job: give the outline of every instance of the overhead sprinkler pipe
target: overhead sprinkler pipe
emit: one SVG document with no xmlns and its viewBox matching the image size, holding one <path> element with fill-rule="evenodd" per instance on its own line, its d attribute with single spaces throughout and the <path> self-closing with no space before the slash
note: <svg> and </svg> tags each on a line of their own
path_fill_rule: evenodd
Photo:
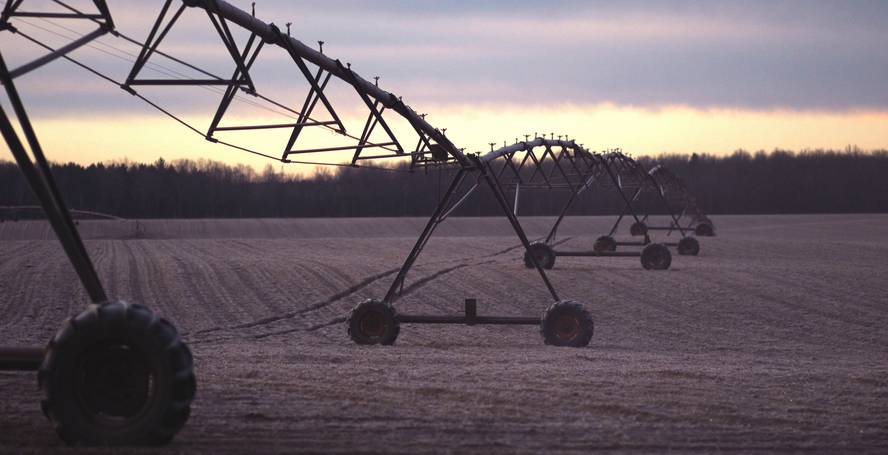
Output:
<svg viewBox="0 0 888 455">
<path fill-rule="evenodd" d="M 225 19 L 238 25 L 262 38 L 265 43 L 279 46 L 314 64 L 338 78 L 352 85 L 359 91 L 380 102 L 385 108 L 396 111 L 415 127 L 437 143 L 445 147 L 450 155 L 466 168 L 471 168 L 475 165 L 467 158 L 463 152 L 444 136 L 443 132 L 435 128 L 411 108 L 401 101 L 400 97 L 384 90 L 363 78 L 343 65 L 340 61 L 333 59 L 279 30 L 274 24 L 265 22 L 223 0 L 182 0 L 185 5 L 191 7 L 198 7 L 217 14 Z"/>
<path fill-rule="evenodd" d="M 571 148 L 576 148 L 580 149 L 581 153 L 592 153 L 581 147 L 573 141 L 548 139 L 542 137 L 538 137 L 531 141 L 519 142 L 493 150 L 478 158 L 483 162 L 488 162 L 496 159 L 504 155 L 525 151 L 536 147 L 547 146 L 561 146 Z"/>
</svg>

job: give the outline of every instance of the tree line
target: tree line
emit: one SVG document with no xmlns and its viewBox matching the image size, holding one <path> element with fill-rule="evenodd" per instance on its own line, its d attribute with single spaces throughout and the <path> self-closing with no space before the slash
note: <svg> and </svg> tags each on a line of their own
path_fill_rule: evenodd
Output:
<svg viewBox="0 0 888 455">
<path fill-rule="evenodd" d="M 409 172 L 406 164 L 380 170 L 353 168 L 326 168 L 309 177 L 283 175 L 269 166 L 262 173 L 244 165 L 232 166 L 208 160 L 180 160 L 169 162 L 160 159 L 152 164 L 123 162 L 82 165 L 71 163 L 53 165 L 53 172 L 69 207 L 129 218 L 359 217 L 372 216 L 418 216 L 430 214 L 453 175 L 453 170 L 437 168 Z M 845 150 L 817 150 L 798 153 L 782 150 L 752 153 L 741 150 L 725 157 L 702 154 L 643 157 L 638 160 L 648 167 L 661 163 L 683 179 L 704 210 L 710 214 L 831 213 L 888 212 L 888 150 L 867 152 L 850 148 Z M 0 206 L 35 205 L 36 200 L 14 163 L 0 161 Z M 525 191 L 520 194 L 520 215 L 548 215 L 557 213 L 568 197 L 561 191 Z M 615 194 L 594 191 L 587 196 L 579 198 L 568 213 L 580 215 L 611 214 L 619 211 L 622 203 Z M 501 210 L 488 190 L 482 186 L 454 215 L 473 216 L 499 215 Z M 474 181 L 468 180 L 461 189 L 466 190 Z"/>
</svg>

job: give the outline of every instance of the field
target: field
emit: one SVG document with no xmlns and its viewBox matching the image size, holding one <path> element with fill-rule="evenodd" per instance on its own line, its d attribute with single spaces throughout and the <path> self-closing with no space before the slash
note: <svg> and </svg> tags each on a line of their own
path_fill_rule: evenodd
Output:
<svg viewBox="0 0 888 455">
<path fill-rule="evenodd" d="M 594 315 L 596 333 L 588 349 L 544 347 L 536 327 L 404 326 L 394 347 L 361 347 L 350 343 L 343 320 L 349 310 L 362 299 L 382 296 L 425 221 L 421 219 L 301 220 L 83 221 L 80 226 L 110 295 L 156 308 L 183 331 L 195 355 L 199 389 L 190 422 L 167 450 L 191 452 L 436 452 L 643 451 L 739 451 L 888 452 L 888 215 L 716 217 L 718 237 L 703 239 L 700 257 L 674 257 L 671 271 L 644 271 L 636 258 L 560 258 L 550 276 L 562 297 L 584 302 Z M 439 229 L 409 277 L 397 309 L 403 312 L 445 314 L 461 311 L 464 298 L 478 298 L 479 314 L 540 315 L 550 300 L 537 273 L 525 268 L 505 220 L 453 218 Z M 45 345 L 63 319 L 84 308 L 87 298 L 45 222 L 0 222 L 0 343 L 15 345 Z M 34 374 L 0 373 L 0 452 L 38 451 L 62 447 L 40 410 Z M 610 218 L 567 219 L 559 237 L 566 247 L 589 248 Z M 544 234 L 547 219 L 523 219 L 534 238 Z"/>
</svg>

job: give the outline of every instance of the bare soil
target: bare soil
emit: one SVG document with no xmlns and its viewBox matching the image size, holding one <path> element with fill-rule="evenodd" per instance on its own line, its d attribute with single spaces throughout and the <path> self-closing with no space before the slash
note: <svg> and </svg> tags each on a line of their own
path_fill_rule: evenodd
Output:
<svg viewBox="0 0 888 455">
<path fill-rule="evenodd" d="M 195 354 L 199 389 L 189 424 L 163 452 L 471 452 L 610 451 L 664 452 L 888 452 L 888 216 L 884 215 L 716 217 L 718 238 L 702 238 L 700 257 L 674 256 L 671 271 L 644 271 L 636 258 L 560 258 L 549 275 L 562 298 L 580 301 L 591 310 L 597 331 L 588 349 L 544 347 L 536 327 L 404 325 L 394 347 L 362 347 L 350 343 L 344 317 L 359 300 L 382 297 L 425 221 L 421 219 L 82 221 L 81 228 L 110 295 L 151 306 L 180 327 Z M 402 312 L 444 314 L 461 312 L 464 298 L 478 298 L 479 314 L 539 315 L 551 301 L 537 273 L 524 267 L 515 237 L 502 219 L 453 218 L 440 228 L 411 274 L 396 307 Z M 45 222 L 0 223 L 0 345 L 45 345 L 64 319 L 83 309 L 88 299 Z M 0 452 L 41 452 L 64 448 L 39 410 L 40 393 L 32 373 L 0 373 Z M 589 249 L 611 218 L 567 219 L 559 237 L 561 248 Z M 549 218 L 523 219 L 534 238 L 544 235 Z"/>
</svg>

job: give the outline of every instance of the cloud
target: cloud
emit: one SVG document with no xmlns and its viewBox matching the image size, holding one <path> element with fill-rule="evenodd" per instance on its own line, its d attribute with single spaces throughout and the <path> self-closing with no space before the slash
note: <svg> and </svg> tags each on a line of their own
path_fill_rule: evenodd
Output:
<svg viewBox="0 0 888 455">
<path fill-rule="evenodd" d="M 310 45 L 323 38 L 326 52 L 351 64 L 368 79 L 380 74 L 383 87 L 405 97 L 414 107 L 537 103 L 608 104 L 646 108 L 680 105 L 703 109 L 795 110 L 813 111 L 888 110 L 888 90 L 883 90 L 888 71 L 888 30 L 883 25 L 888 17 L 888 3 L 875 1 L 634 1 L 618 2 L 596 1 L 383 1 L 370 3 L 359 1 L 297 2 L 281 0 L 259 0 L 257 16 L 280 25 L 292 20 L 293 35 Z M 39 71 L 22 83 L 34 110 L 41 115 L 64 115 L 84 110 L 130 111 L 134 103 L 113 89 L 106 92 L 87 75 L 59 61 Z M 220 74 L 228 74 L 233 67 L 203 13 L 190 8 L 165 44 L 167 50 Z M 300 100 L 293 87 L 305 88 L 292 62 L 279 53 L 261 56 L 255 73 L 263 92 L 286 93 L 290 99 Z M 119 0 L 110 5 L 119 29 L 137 38 L 145 37 L 161 3 Z M 87 47 L 74 54 L 122 79 L 130 68 L 127 62 Z M 178 92 L 170 101 L 173 108 L 196 112 L 214 108 L 213 97 L 195 90 Z M 18 47 L 5 32 L 0 47 L 6 53 L 15 54 Z M 29 30 L 58 46 L 65 39 L 38 29 Z M 134 52 L 138 50 L 108 36 L 102 42 Z M 250 1 L 231 1 L 249 11 Z"/>
</svg>

